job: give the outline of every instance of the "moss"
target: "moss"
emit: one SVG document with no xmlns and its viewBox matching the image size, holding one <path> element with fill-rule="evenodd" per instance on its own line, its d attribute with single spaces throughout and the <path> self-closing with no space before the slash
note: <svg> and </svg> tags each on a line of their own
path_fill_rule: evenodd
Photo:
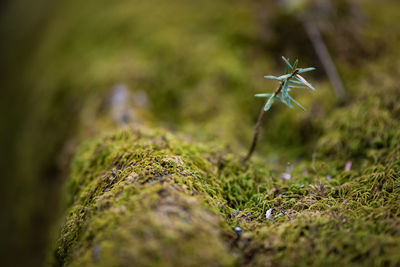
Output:
<svg viewBox="0 0 400 267">
<path fill-rule="evenodd" d="M 371 99 L 355 104 L 348 108 L 336 111 L 325 125 L 325 130 L 327 134 L 319 141 L 320 151 L 326 155 L 343 158 L 348 157 L 365 157 L 369 149 L 387 147 L 395 136 L 394 129 L 394 122 L 390 112 L 379 108 L 379 101 L 376 99 Z"/>
<path fill-rule="evenodd" d="M 400 258 L 395 251 L 400 250 L 399 243 L 400 238 L 398 216 L 400 212 L 398 205 L 400 189 L 399 176 L 400 159 L 399 154 L 400 126 L 396 114 L 397 104 L 390 98 L 398 95 L 392 82 L 381 83 L 378 91 L 374 84 L 359 90 L 360 94 L 352 103 L 335 110 L 321 122 L 322 134 L 316 147 L 314 160 L 300 162 L 293 172 L 289 184 L 280 188 L 276 187 L 261 201 L 261 205 L 273 207 L 271 218 L 279 214 L 285 216 L 279 216 L 269 224 L 263 223 L 255 227 L 254 222 L 245 220 L 241 222 L 252 230 L 239 246 L 237 250 L 244 251 L 241 262 L 246 265 L 279 266 L 326 266 L 362 266 L 366 265 L 379 266 L 395 266 L 399 264 Z M 352 162 L 352 169 L 344 170 L 346 162 Z M 384 78 L 390 80 L 389 76 L 378 75 L 378 79 Z M 305 187 L 295 186 L 303 182 Z"/>
<path fill-rule="evenodd" d="M 64 265 L 217 265 L 284 266 L 295 265 L 394 266 L 400 264 L 400 259 L 396 252 L 400 249 L 399 212 L 399 142 L 400 132 L 398 116 L 399 108 L 397 101 L 398 87 L 394 75 L 385 74 L 394 68 L 395 63 L 388 64 L 378 72 L 372 67 L 363 69 L 368 75 L 365 83 L 355 83 L 350 92 L 351 101 L 339 107 L 333 99 L 332 94 L 324 84 L 316 96 L 300 96 L 300 101 L 310 109 L 304 113 L 278 109 L 271 111 L 260 155 L 272 152 L 279 156 L 277 161 L 257 157 L 246 169 L 241 166 L 239 148 L 248 140 L 251 133 L 249 113 L 257 115 L 258 109 L 240 89 L 249 77 L 247 72 L 264 62 L 263 58 L 246 70 L 240 55 L 224 51 L 225 43 L 210 41 L 215 50 L 210 51 L 207 45 L 194 48 L 204 52 L 217 63 L 213 67 L 193 66 L 198 62 L 205 65 L 203 55 L 189 59 L 171 39 L 161 43 L 165 35 L 160 33 L 143 66 L 137 68 L 146 70 L 133 83 L 151 89 L 165 83 L 160 90 L 151 93 L 155 104 L 154 115 L 159 120 L 171 121 L 177 115 L 174 125 L 204 144 L 199 144 L 175 133 L 145 128 L 117 131 L 92 139 L 77 150 L 68 182 L 69 209 L 56 248 L 57 264 Z M 283 172 L 282 159 L 290 159 L 294 167 L 289 181 L 281 178 Z M 159 53 L 164 60 L 161 65 L 153 64 L 152 52 Z M 238 225 L 244 230 L 240 239 L 232 230 Z M 167 106 L 172 108 L 168 114 L 155 115 Z M 161 52 L 168 48 L 172 51 L 173 59 Z M 103 72 L 96 68 L 92 71 L 100 78 Z M 183 68 L 191 74 L 180 79 Z M 346 162 L 352 162 L 351 170 L 344 170 Z M 265 215 L 268 209 L 272 215 L 267 219 Z M 206 103 L 197 100 L 210 97 Z M 230 143 L 226 147 L 214 143 Z M 262 84 L 253 79 L 260 89 Z"/>
<path fill-rule="evenodd" d="M 192 238 L 201 245 L 195 249 L 201 259 L 210 260 L 218 257 L 209 249 L 201 249 L 214 242 L 221 257 L 220 264 L 252 262 L 266 257 L 256 233 L 279 230 L 282 222 L 289 236 L 296 224 L 307 224 L 302 218 L 317 211 L 315 224 L 333 220 L 326 212 L 331 209 L 339 210 L 344 201 L 361 212 L 348 216 L 366 218 L 363 209 L 379 213 L 376 208 L 382 204 L 381 211 L 397 214 L 396 201 L 398 165 L 395 160 L 398 141 L 398 88 L 396 80 L 398 65 L 393 59 L 398 53 L 398 1 L 392 0 L 378 7 L 374 1 L 359 1 L 360 8 L 367 13 L 367 24 L 360 36 L 367 49 L 375 63 L 364 61 L 351 52 L 360 47 L 347 32 L 357 28 L 346 23 L 326 39 L 330 48 L 336 48 L 337 62 L 348 86 L 352 104 L 338 109 L 325 83 L 319 84 L 316 96 L 302 95 L 299 100 L 309 109 L 305 113 L 277 108 L 269 113 L 263 139 L 257 152 L 262 156 L 244 171 L 239 162 L 240 149 L 247 147 L 260 106 L 252 95 L 275 86 L 262 78 L 265 72 L 275 72 L 273 61 L 281 55 L 267 49 L 261 39 L 271 36 L 275 51 L 313 59 L 313 52 L 296 53 L 296 48 L 304 48 L 307 44 L 305 36 L 296 28 L 284 26 L 292 20 L 279 21 L 278 28 L 297 29 L 275 34 L 266 30 L 266 24 L 254 20 L 249 3 L 205 1 L 197 3 L 181 0 L 166 4 L 159 0 L 141 1 L 61 1 L 45 15 L 44 23 L 28 34 L 23 30 L 13 38 L 20 43 L 11 53 L 6 48 L 7 70 L 12 69 L 2 81 L 12 94 L 4 100 L 14 99 L 11 110 L 5 105 L 4 113 L 17 113 L 16 117 L 9 116 L 5 142 L 10 151 L 3 155 L 16 161 L 13 168 L 5 161 L 5 169 L 17 179 L 5 179 L 5 195 L 12 195 L 5 205 L 15 207 L 10 224 L 14 229 L 5 233 L 12 242 L 26 255 L 33 248 L 35 257 L 43 246 L 49 219 L 53 213 L 60 183 L 56 178 L 67 168 L 56 165 L 59 157 L 68 164 L 60 151 L 69 150 L 69 139 L 80 140 L 103 131 L 107 127 L 92 121 L 108 98 L 109 91 L 115 83 L 125 82 L 132 90 L 144 90 L 151 98 L 150 119 L 203 141 L 207 145 L 194 145 L 165 132 L 145 130 L 141 133 L 119 132 L 95 139 L 82 146 L 76 154 L 69 182 L 70 211 L 86 214 L 68 218 L 71 229 L 65 228 L 66 240 L 60 241 L 58 255 L 60 262 L 101 264 L 116 260 L 112 254 L 120 249 L 110 236 L 143 238 L 133 233 L 123 234 L 122 227 L 140 229 L 139 224 L 131 226 L 122 217 L 96 209 L 100 196 L 110 196 L 109 204 L 112 208 L 118 191 L 127 186 L 110 178 L 112 170 L 121 165 L 115 172 L 126 180 L 132 175 L 147 185 L 165 186 L 175 205 L 195 202 L 187 214 L 196 218 L 191 232 L 212 233 L 209 240 L 202 236 Z M 143 214 L 141 227 L 148 226 L 149 232 L 163 226 L 148 219 L 161 213 L 152 207 L 163 202 L 163 198 L 151 191 L 144 197 L 147 208 L 131 207 L 126 214 Z M 163 234 L 156 234 L 154 249 L 138 248 L 149 254 L 141 264 L 176 253 L 189 254 L 177 241 L 173 243 L 176 251 L 165 254 L 162 250 L 167 248 Z M 252 240 L 243 250 L 229 249 L 235 238 L 232 228 L 238 224 L 245 229 L 244 236 L 253 234 Z M 101 245 L 95 244 L 92 237 L 83 236 L 88 228 L 93 234 L 102 224 L 115 225 L 116 230 L 99 238 Z M 296 259 L 294 250 L 284 250 L 285 240 L 276 243 L 281 247 L 279 258 L 272 255 L 276 264 L 288 263 L 285 257 Z M 274 223 L 266 222 L 264 213 L 273 207 L 273 217 L 283 211 L 296 221 L 294 226 L 286 216 L 278 217 Z M 295 166 L 291 180 L 283 181 L 280 177 L 288 160 Z M 255 9 L 261 14 L 275 13 L 276 7 Z M 347 173 L 342 171 L 347 161 L 353 161 L 353 169 Z M 181 259 L 170 256 L 178 263 L 191 263 L 189 255 Z M 137 202 L 141 191 L 121 205 Z M 390 221 L 383 218 L 380 227 L 393 228 Z M 367 226 L 358 227 L 357 233 L 376 226 L 372 222 Z M 216 149 L 211 141 L 231 146 Z M 372 76 L 364 85 L 356 79 Z M 342 224 L 328 223 L 328 227 L 335 227 L 341 230 Z M 102 260 L 94 261 L 90 253 L 102 256 Z M 285 47 L 292 34 L 297 41 Z M 184 235 L 177 229 L 176 238 L 182 241 Z M 396 239 L 396 233 L 387 233 L 388 239 Z M 198 229 L 197 219 L 207 226 Z M 373 238 L 376 233 L 373 229 L 366 233 Z M 390 257 L 384 250 L 379 258 Z M 172 224 L 182 226 L 178 217 Z M 296 247 L 301 255 L 309 252 Z M 139 160 L 137 166 L 125 167 Z M 347 35 L 336 36 L 345 29 Z M 326 175 L 332 176 L 332 181 L 326 181 Z M 232 250 L 239 258 L 229 256 Z M 133 249 L 126 254 L 137 255 Z M 210 231 L 217 227 L 217 235 Z M 27 22 L 27 30 L 33 23 Z M 8 55 L 22 55 L 16 58 Z"/>
<path fill-rule="evenodd" d="M 218 207 L 217 198 L 210 200 L 206 193 L 214 191 L 206 171 L 211 172 L 210 163 L 201 157 L 202 148 L 189 147 L 169 134 L 147 130 L 143 132 L 122 131 L 118 133 L 105 136 L 83 145 L 74 161 L 71 177 L 68 186 L 71 206 L 58 243 L 57 258 L 59 264 L 66 264 L 74 266 L 89 265 L 114 266 L 135 264 L 140 266 L 161 265 L 194 265 L 198 266 L 211 265 L 225 266 L 233 263 L 221 234 L 220 220 L 215 211 Z M 213 192 L 215 196 L 219 193 Z"/>
<path fill-rule="evenodd" d="M 201 266 L 214 264 L 219 265 L 230 265 L 232 261 L 224 244 L 222 243 L 218 226 L 218 217 L 193 197 L 181 187 L 175 186 L 164 180 L 155 185 L 151 183 L 138 187 L 132 188 L 133 180 L 120 188 L 115 188 L 117 196 L 111 194 L 105 194 L 94 201 L 92 210 L 84 212 L 82 233 L 79 239 L 79 246 L 74 246 L 72 257 L 68 263 L 74 266 L 90 265 L 113 266 L 128 266 L 133 264 L 138 266 L 163 265 L 174 265 L 183 266 L 192 265 Z M 74 230 L 73 226 L 68 232 L 67 236 Z M 80 218 L 72 218 L 75 222 Z M 128 184 L 132 182 L 130 190 Z"/>
<path fill-rule="evenodd" d="M 320 135 L 312 158 L 307 157 L 293 163 L 294 167 L 289 180 L 281 179 L 283 168 L 279 165 L 268 168 L 264 159 L 257 158 L 245 169 L 240 163 L 240 157 L 231 148 L 210 143 L 198 144 L 176 133 L 139 126 L 109 133 L 86 142 L 77 149 L 68 183 L 69 209 L 57 244 L 56 258 L 59 265 L 129 265 L 133 262 L 137 265 L 214 265 L 288 266 L 292 265 L 309 266 L 331 265 L 360 266 L 370 264 L 377 266 L 394 266 L 400 263 L 400 257 L 394 252 L 400 249 L 399 199 L 400 191 L 399 175 L 400 171 L 400 127 L 396 116 L 397 104 L 387 94 L 396 95 L 396 86 L 385 76 L 386 81 L 378 91 L 361 84 L 358 97 L 352 102 L 335 109 L 329 108 L 313 122 L 319 129 Z M 232 230 L 239 225 L 244 231 L 240 238 Z M 345 170 L 346 162 L 352 162 L 352 168 Z M 267 209 L 272 213 L 269 217 L 265 216 Z M 371 80 L 380 79 L 372 75 Z M 320 101 L 318 95 L 314 101 Z"/>
<path fill-rule="evenodd" d="M 280 172 L 267 170 L 263 159 L 255 159 L 247 169 L 242 167 L 238 156 L 222 146 L 195 144 L 178 135 L 159 130 L 125 130 L 103 136 L 86 143 L 77 151 L 68 185 L 70 207 L 57 247 L 57 260 L 62 265 L 128 265 L 133 262 L 138 265 L 170 264 L 193 265 L 310 266 L 331 265 L 360 266 L 371 264 L 375 266 L 394 266 L 399 264 L 400 258 L 395 251 L 400 250 L 399 206 L 400 184 L 398 180 L 400 168 L 399 125 L 391 112 L 393 108 L 392 102 L 381 101 L 378 93 L 364 101 L 361 93 L 360 100 L 331 112 L 322 124 L 322 135 L 316 149 L 317 158 L 296 163 L 290 180 L 280 179 Z M 238 225 L 245 231 L 239 239 L 232 230 Z M 343 170 L 346 161 L 354 162 L 351 170 Z M 392 89 L 382 86 L 381 95 Z M 265 217 L 267 209 L 271 211 L 270 217 Z"/>
</svg>

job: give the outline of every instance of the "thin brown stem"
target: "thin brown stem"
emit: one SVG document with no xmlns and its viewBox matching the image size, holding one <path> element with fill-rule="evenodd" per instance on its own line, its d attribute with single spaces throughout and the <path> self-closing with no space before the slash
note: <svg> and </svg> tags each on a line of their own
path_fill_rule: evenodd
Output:
<svg viewBox="0 0 400 267">
<path fill-rule="evenodd" d="M 324 42 L 320 32 L 316 24 L 311 19 L 308 15 L 300 17 L 300 18 L 304 27 L 321 62 L 326 72 L 335 92 L 336 96 L 340 99 L 344 98 L 345 94 L 345 88 L 332 59 Z"/>
<path fill-rule="evenodd" d="M 265 115 L 264 106 L 263 106 L 259 114 L 257 122 L 255 128 L 253 139 L 251 146 L 247 155 L 247 156 L 242 159 L 242 163 L 245 164 L 251 157 L 256 147 L 260 132 L 261 132 L 261 127 L 264 116 Z"/>
</svg>

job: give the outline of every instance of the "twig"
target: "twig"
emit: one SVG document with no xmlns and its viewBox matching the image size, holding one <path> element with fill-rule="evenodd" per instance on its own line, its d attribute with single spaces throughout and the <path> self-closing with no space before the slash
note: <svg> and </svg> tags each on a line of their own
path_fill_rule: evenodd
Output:
<svg viewBox="0 0 400 267">
<path fill-rule="evenodd" d="M 321 35 L 319 30 L 315 24 L 311 20 L 307 15 L 299 17 L 309 37 L 320 60 L 326 72 L 335 92 L 336 96 L 341 100 L 345 95 L 345 90 L 344 86 L 335 66 L 326 46 Z"/>
<path fill-rule="evenodd" d="M 247 155 L 247 156 L 242 159 L 242 162 L 244 166 L 248 159 L 249 160 L 253 153 L 255 149 L 259 136 L 261 129 L 261 127 L 265 112 L 264 110 L 264 106 L 263 105 L 259 114 L 257 122 L 255 128 L 253 139 L 251 146 Z M 282 87 L 281 85 L 280 88 Z"/>
</svg>

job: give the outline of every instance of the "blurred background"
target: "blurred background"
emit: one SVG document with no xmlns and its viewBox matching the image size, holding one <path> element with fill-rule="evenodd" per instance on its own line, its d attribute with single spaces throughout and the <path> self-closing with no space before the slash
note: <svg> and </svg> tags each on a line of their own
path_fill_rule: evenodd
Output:
<svg viewBox="0 0 400 267">
<path fill-rule="evenodd" d="M 262 78 L 266 74 L 277 75 L 283 72 L 281 55 L 292 59 L 299 58 L 302 67 L 315 66 L 318 70 L 309 77 L 319 90 L 315 94 L 303 93 L 295 94 L 308 111 L 291 110 L 279 104 L 267 114 L 266 125 L 258 152 L 272 164 L 300 158 L 310 158 L 325 115 L 336 107 L 352 101 L 366 86 L 363 82 L 368 74 L 389 69 L 398 61 L 400 2 L 396 0 L 376 1 L 370 0 L 276 1 L 234 0 L 172 1 L 150 0 L 80 1 L 17 0 L 0 3 L 0 69 L 1 167 L 0 202 L 2 206 L 0 249 L 0 266 L 39 266 L 43 264 L 47 249 L 58 226 L 62 211 L 62 185 L 68 175 L 68 165 L 75 148 L 82 140 L 129 121 L 161 126 L 190 136 L 197 141 L 219 141 L 242 154 L 250 143 L 253 127 L 263 100 L 254 98 L 253 94 L 271 92 L 277 84 Z"/>
</svg>

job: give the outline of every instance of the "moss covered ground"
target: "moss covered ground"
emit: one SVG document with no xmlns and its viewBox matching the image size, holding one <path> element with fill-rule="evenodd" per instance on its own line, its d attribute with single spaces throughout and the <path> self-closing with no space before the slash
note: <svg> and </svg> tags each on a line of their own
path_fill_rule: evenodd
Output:
<svg viewBox="0 0 400 267">
<path fill-rule="evenodd" d="M 365 87 L 357 100 L 328 114 L 321 123 L 322 133 L 317 143 L 312 160 L 299 160 L 293 164 L 290 180 L 282 179 L 280 172 L 272 170 L 260 157 L 246 167 L 240 164 L 240 154 L 222 146 L 195 143 L 184 137 L 165 131 L 134 126 L 98 137 L 82 145 L 76 153 L 68 185 L 69 206 L 65 224 L 59 239 L 56 252 L 58 263 L 76 265 L 167 265 L 211 265 L 224 266 L 239 265 L 262 266 L 397 266 L 400 262 L 400 228 L 399 213 L 400 189 L 399 174 L 400 170 L 398 104 L 394 100 L 399 91 L 398 85 L 389 83 L 382 86 L 380 92 L 374 91 L 375 86 Z M 350 162 L 353 166 L 345 170 L 345 165 Z"/>
<path fill-rule="evenodd" d="M 222 266 L 400 266 L 399 241 L 400 104 L 398 47 L 400 29 L 397 16 L 400 6 L 397 0 L 389 0 L 380 6 L 374 1 L 353 1 L 362 16 L 352 16 L 339 24 L 323 24 L 324 36 L 348 90 L 347 98 L 343 103 L 336 100 L 317 58 L 300 28 L 286 26 L 298 23 L 293 17 L 280 14 L 276 4 L 263 5 L 256 2 L 208 1 L 108 1 L 95 1 L 64 1 L 52 6 L 37 25 L 23 43 L 16 30 L 14 38 L 19 46 L 7 43 L 18 57 L 7 54 L 2 61 L 9 62 L 1 87 L 11 88 L 12 106 L 0 105 L 6 112 L 13 111 L 15 132 L 10 129 L 2 140 L 10 146 L 8 157 L 15 163 L 7 168 L 15 178 L 5 187 L 3 205 L 14 207 L 4 230 L 4 251 L 25 251 L 35 266 L 44 259 L 45 246 L 49 254 L 46 264 L 60 265 L 131 266 L 177 265 Z M 262 104 L 252 95 L 271 90 L 276 85 L 261 78 L 266 74 L 277 74 L 282 71 L 277 63 L 281 55 L 300 58 L 304 65 L 315 65 L 319 71 L 311 79 L 318 91 L 314 94 L 300 92 L 295 96 L 308 110 L 304 112 L 277 105 L 268 114 L 256 156 L 246 168 L 239 163 L 251 139 L 254 121 Z M 110 99 L 116 86 L 123 84 L 132 96 L 133 120 L 122 128 L 109 117 Z M 61 231 L 56 221 L 60 199 L 66 211 L 60 218 Z M 48 242 L 51 225 L 55 225 L 54 242 Z M 145 97 L 147 104 L 141 106 L 133 99 Z M 9 262 L 24 262 L 24 257 L 10 257 Z M 290 174 L 290 179 L 282 179 L 282 173 Z M 65 192 L 59 189 L 65 183 Z"/>
</svg>

